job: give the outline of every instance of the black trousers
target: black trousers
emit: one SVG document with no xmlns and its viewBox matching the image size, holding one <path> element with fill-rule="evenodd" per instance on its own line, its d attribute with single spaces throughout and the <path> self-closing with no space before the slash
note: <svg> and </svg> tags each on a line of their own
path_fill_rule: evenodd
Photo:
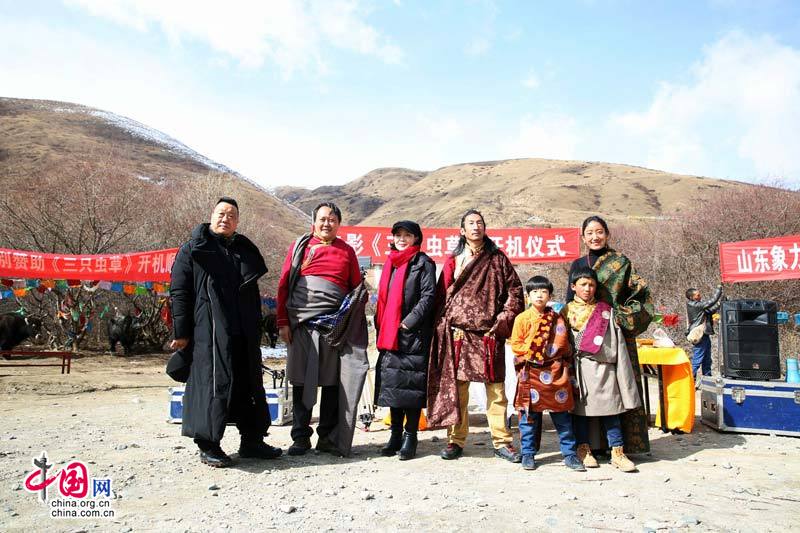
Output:
<svg viewBox="0 0 800 533">
<path fill-rule="evenodd" d="M 232 336 L 233 370 L 233 384 L 229 406 L 228 413 L 236 416 L 236 426 L 241 436 L 242 441 L 254 442 L 263 440 L 264 416 L 268 427 L 270 422 L 269 413 L 256 408 L 256 404 L 250 385 L 249 367 L 246 355 L 246 339 L 242 336 Z M 203 439 L 193 439 L 201 450 L 207 451 L 219 445 L 219 442 L 207 441 Z M 262 387 L 261 394 L 265 395 Z"/>
<path fill-rule="evenodd" d="M 338 385 L 322 386 L 319 421 L 316 434 L 321 438 L 327 437 L 338 423 Z M 293 385 L 293 423 L 291 434 L 292 440 L 296 440 L 312 437 L 313 431 L 310 426 L 312 414 L 312 410 L 307 408 L 303 402 L 304 385 Z"/>
<path fill-rule="evenodd" d="M 391 419 L 391 427 L 392 431 L 403 431 L 403 420 L 406 419 L 405 427 L 405 431 L 411 434 L 416 434 L 418 430 L 421 413 L 421 408 L 409 409 L 390 407 Z"/>
</svg>

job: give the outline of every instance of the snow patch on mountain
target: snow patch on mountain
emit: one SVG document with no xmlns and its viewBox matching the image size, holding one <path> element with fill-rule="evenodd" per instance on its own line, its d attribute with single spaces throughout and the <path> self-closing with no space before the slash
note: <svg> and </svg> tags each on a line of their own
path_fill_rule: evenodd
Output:
<svg viewBox="0 0 800 533">
<path fill-rule="evenodd" d="M 89 114 L 103 119 L 136 137 L 162 145 L 166 150 L 192 159 L 212 170 L 239 175 L 235 171 L 208 158 L 198 153 L 177 140 L 162 132 L 149 127 L 135 120 L 108 112 L 99 110 L 90 110 Z"/>
<path fill-rule="evenodd" d="M 261 184 L 224 165 L 210 159 L 195 151 L 167 134 L 132 119 L 113 113 L 77 104 L 71 104 L 43 102 L 39 106 L 48 108 L 54 112 L 67 113 L 85 113 L 99 118 L 129 133 L 134 136 L 159 145 L 171 152 L 191 159 L 203 165 L 211 170 L 233 175 L 249 183 L 288 207 L 306 216 L 308 216 L 292 204 L 276 196 L 273 191 Z M 138 176 L 139 179 L 160 182 L 160 178 L 154 178 L 146 176 Z"/>
</svg>

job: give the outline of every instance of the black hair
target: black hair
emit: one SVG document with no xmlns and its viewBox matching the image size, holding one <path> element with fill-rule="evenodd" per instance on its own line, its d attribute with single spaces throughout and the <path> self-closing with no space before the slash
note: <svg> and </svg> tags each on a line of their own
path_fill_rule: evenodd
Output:
<svg viewBox="0 0 800 533">
<path fill-rule="evenodd" d="M 552 296 L 554 289 L 552 282 L 546 277 L 537 275 L 532 277 L 526 282 L 525 289 L 526 293 L 529 293 L 534 290 L 547 289 Z"/>
<path fill-rule="evenodd" d="M 320 208 L 325 207 L 329 208 L 334 215 L 338 218 L 339 223 L 343 222 L 342 221 L 342 217 L 341 210 L 332 202 L 322 202 L 315 207 L 312 214 L 312 223 L 316 221 L 316 217 L 318 212 Z"/>
<path fill-rule="evenodd" d="M 392 237 L 396 234 L 399 229 L 403 229 L 408 232 L 414 235 L 415 241 L 412 246 L 422 246 L 423 235 L 420 226 L 416 223 L 412 221 L 407 221 L 405 220 L 396 222 L 392 227 Z M 390 250 L 396 251 L 397 249 L 392 238 L 389 245 Z"/>
<path fill-rule="evenodd" d="M 460 224 L 460 228 L 464 230 L 465 221 L 468 216 L 476 214 L 480 217 L 484 225 L 484 229 L 486 229 L 486 225 L 485 220 L 481 212 L 473 208 L 467 210 L 461 218 Z M 496 244 L 488 235 L 484 235 L 484 251 L 490 254 L 495 253 L 498 249 Z M 457 245 L 452 254 L 454 257 L 460 255 L 465 249 L 467 240 L 465 236 L 461 234 Z"/>
<path fill-rule="evenodd" d="M 596 271 L 587 265 L 577 267 L 570 275 L 570 285 L 575 284 L 579 279 L 586 278 L 594 280 L 596 284 L 599 283 L 597 276 Z"/>
<path fill-rule="evenodd" d="M 595 215 L 586 218 L 583 222 L 581 228 L 581 235 L 583 235 L 587 226 L 592 222 L 596 222 L 600 224 L 603 228 L 606 234 L 610 234 L 609 228 L 605 220 L 599 216 Z"/>
<path fill-rule="evenodd" d="M 691 300 L 697 291 L 698 290 L 694 288 L 691 288 L 687 289 L 685 294 L 687 299 Z"/>
<path fill-rule="evenodd" d="M 237 201 L 230 197 L 224 196 L 220 198 L 219 198 L 215 205 L 215 207 L 220 203 L 227 203 L 234 206 L 237 210 L 237 212 L 239 211 L 239 207 Z"/>
</svg>

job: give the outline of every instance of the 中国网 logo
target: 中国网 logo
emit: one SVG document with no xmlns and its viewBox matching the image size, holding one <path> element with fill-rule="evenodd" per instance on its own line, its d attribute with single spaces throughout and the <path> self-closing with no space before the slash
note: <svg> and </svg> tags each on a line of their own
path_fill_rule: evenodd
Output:
<svg viewBox="0 0 800 533">
<path fill-rule="evenodd" d="M 81 461 L 71 461 L 62 468 L 54 470 L 51 476 L 49 473 L 55 465 L 48 463 L 47 453 L 43 451 L 40 457 L 34 457 L 31 462 L 35 469 L 26 476 L 24 483 L 25 490 L 39 496 L 40 501 L 49 507 L 51 518 L 114 518 L 114 511 L 111 507 L 112 491 L 112 482 L 110 478 L 90 478 L 87 466 Z M 48 499 L 48 489 L 52 490 Z"/>
</svg>

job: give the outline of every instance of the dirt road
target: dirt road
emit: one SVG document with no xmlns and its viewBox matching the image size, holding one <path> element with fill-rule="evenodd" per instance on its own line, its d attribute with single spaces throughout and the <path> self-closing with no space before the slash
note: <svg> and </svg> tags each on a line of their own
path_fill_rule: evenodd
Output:
<svg viewBox="0 0 800 533">
<path fill-rule="evenodd" d="M 352 459 L 313 454 L 301 458 L 283 457 L 274 461 L 240 460 L 233 469 L 215 470 L 201 464 L 191 440 L 180 436 L 180 426 L 167 423 L 167 388 L 174 384 L 163 373 L 164 357 L 115 358 L 110 356 L 92 356 L 75 360 L 72 375 L 62 377 L 56 369 L 0 369 L 0 465 L 0 531 L 91 531 L 324 530 L 387 531 L 405 529 L 430 531 L 465 530 L 641 531 L 646 530 L 717 531 L 800 531 L 800 438 L 719 434 L 698 424 L 693 434 L 677 436 L 651 429 L 652 455 L 636 458 L 640 473 L 622 474 L 606 464 L 586 473 L 573 473 L 562 466 L 555 433 L 547 421 L 537 470 L 530 472 L 493 457 L 484 416 L 472 415 L 472 434 L 462 459 L 446 463 L 438 457 L 445 431 L 422 432 L 418 459 L 406 463 L 377 454 L 389 433 L 377 422 L 370 432 L 357 431 Z M 113 518 L 51 518 L 57 509 L 39 502 L 38 495 L 26 492 L 23 483 L 44 449 L 55 473 L 72 460 L 85 462 L 91 478 L 111 479 L 113 496 L 102 512 L 113 511 Z M 285 449 L 291 442 L 288 425 L 272 428 L 268 441 Z M 222 447 L 234 456 L 239 443 L 235 428 L 229 428 Z M 49 488 L 50 506 L 58 491 L 55 483 Z"/>
</svg>

